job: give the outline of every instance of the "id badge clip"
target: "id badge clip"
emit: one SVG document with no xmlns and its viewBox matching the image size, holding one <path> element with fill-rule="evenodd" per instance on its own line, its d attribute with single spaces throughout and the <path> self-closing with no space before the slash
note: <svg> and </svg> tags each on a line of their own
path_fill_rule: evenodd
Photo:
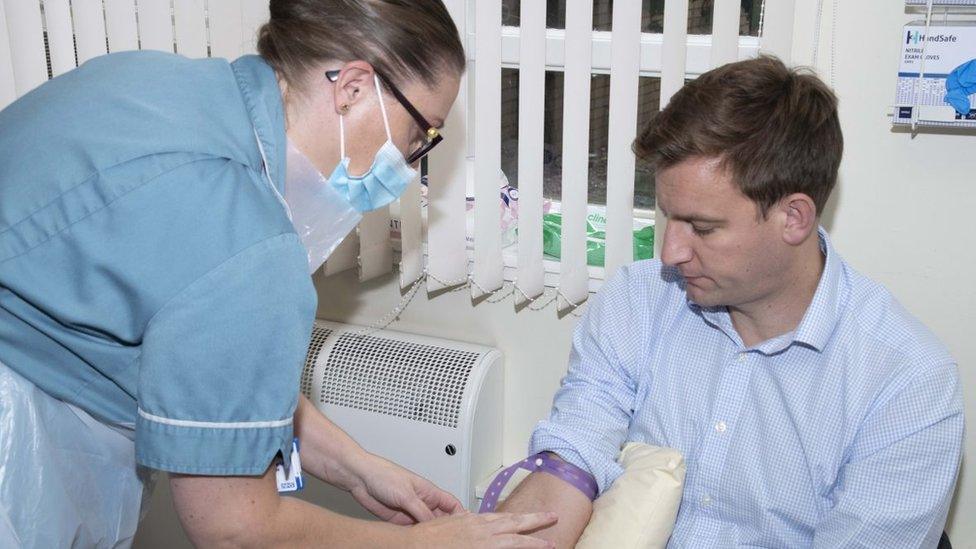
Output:
<svg viewBox="0 0 976 549">
<path fill-rule="evenodd" d="M 292 449 L 289 466 L 287 471 L 282 463 L 276 464 L 276 471 L 277 489 L 279 493 L 297 492 L 303 489 L 304 485 L 299 454 L 299 439 L 295 437 L 292 444 Z"/>
</svg>

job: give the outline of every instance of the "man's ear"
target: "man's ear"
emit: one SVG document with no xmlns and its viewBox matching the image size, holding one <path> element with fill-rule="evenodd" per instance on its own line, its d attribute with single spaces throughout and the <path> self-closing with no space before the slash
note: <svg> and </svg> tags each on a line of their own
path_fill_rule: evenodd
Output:
<svg viewBox="0 0 976 549">
<path fill-rule="evenodd" d="M 334 96 L 334 107 L 337 114 L 347 114 L 370 90 L 374 89 L 374 69 L 369 63 L 359 60 L 347 62 L 343 67 L 335 83 Z"/>
<path fill-rule="evenodd" d="M 817 210 L 812 198 L 803 193 L 794 193 L 782 199 L 777 206 L 785 216 L 785 222 L 783 226 L 783 241 L 794 246 L 804 243 L 811 233 L 817 230 L 818 224 Z"/>
</svg>

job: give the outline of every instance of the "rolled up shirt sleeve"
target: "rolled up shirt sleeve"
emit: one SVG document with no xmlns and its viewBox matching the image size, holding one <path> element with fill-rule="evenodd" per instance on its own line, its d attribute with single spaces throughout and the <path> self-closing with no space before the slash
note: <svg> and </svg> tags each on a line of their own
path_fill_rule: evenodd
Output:
<svg viewBox="0 0 976 549">
<path fill-rule="evenodd" d="M 563 459 L 591 473 L 598 483 L 600 494 L 623 472 L 616 460 L 621 448 L 626 440 L 638 389 L 629 364 L 632 348 L 616 340 L 618 336 L 626 337 L 632 333 L 629 317 L 633 312 L 628 297 L 628 270 L 622 269 L 592 301 L 575 331 L 567 373 L 555 397 L 549 419 L 539 422 L 531 438 L 529 454 L 545 451 L 555 452 Z"/>
<path fill-rule="evenodd" d="M 189 285 L 156 313 L 145 332 L 138 382 L 138 415 L 136 423 L 136 460 L 146 467 L 180 473 L 206 475 L 261 475 L 279 451 L 287 458 L 290 454 L 293 416 L 297 403 L 301 369 L 317 304 L 301 246 L 295 234 L 282 234 L 265 239 L 244 249 Z"/>
</svg>

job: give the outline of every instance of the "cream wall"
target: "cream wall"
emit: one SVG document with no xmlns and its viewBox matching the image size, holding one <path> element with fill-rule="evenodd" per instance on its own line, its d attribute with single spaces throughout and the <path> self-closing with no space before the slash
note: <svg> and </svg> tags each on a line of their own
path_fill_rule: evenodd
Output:
<svg viewBox="0 0 976 549">
<path fill-rule="evenodd" d="M 893 102 L 901 26 L 911 19 L 894 0 L 837 0 L 835 80 L 846 144 L 840 184 L 824 218 L 842 255 L 860 271 L 888 286 L 906 307 L 932 328 L 956 356 L 965 392 L 968 419 L 976 416 L 976 288 L 976 230 L 972 213 L 976 212 L 976 135 L 920 135 L 915 138 L 891 131 L 888 106 Z M 473 307 L 467 293 L 461 292 L 428 299 L 421 293 L 404 313 L 394 329 L 494 345 L 506 354 L 506 404 L 504 450 L 507 461 L 521 456 L 533 424 L 547 413 L 551 398 L 564 371 L 575 317 L 558 319 L 553 310 L 513 312 L 511 297 L 498 304 L 481 303 Z M 386 314 L 401 298 L 395 279 L 360 285 L 350 273 L 319 282 L 321 318 L 366 324 Z M 976 457 L 965 461 L 948 530 L 956 547 L 976 547 Z M 811 64 L 816 2 L 797 0 L 795 61 Z M 826 0 L 820 61 L 829 66 L 832 1 Z M 967 454 L 976 455 L 976 443 L 967 438 Z"/>
</svg>

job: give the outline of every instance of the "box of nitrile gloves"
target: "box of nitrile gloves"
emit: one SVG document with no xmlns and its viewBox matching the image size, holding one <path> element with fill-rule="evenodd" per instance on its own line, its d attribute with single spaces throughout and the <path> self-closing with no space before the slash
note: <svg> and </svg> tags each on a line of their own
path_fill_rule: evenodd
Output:
<svg viewBox="0 0 976 549">
<path fill-rule="evenodd" d="M 905 26 L 901 38 L 902 43 L 897 85 L 894 118 L 894 124 L 910 124 L 915 113 L 920 122 L 926 125 L 976 127 L 976 98 L 970 97 L 970 112 L 962 116 L 946 100 L 946 81 L 950 73 L 963 64 L 976 58 L 976 23 L 960 22 L 944 25 L 931 24 L 927 37 L 924 22 L 916 21 Z"/>
</svg>

